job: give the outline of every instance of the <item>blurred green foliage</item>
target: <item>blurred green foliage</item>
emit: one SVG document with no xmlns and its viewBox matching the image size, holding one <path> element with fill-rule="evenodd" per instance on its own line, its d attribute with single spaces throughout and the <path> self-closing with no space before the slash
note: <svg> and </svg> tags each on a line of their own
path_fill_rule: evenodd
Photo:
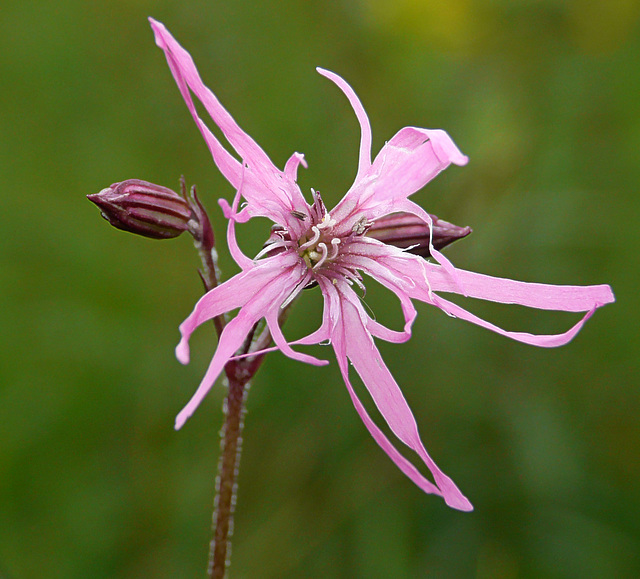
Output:
<svg viewBox="0 0 640 579">
<path fill-rule="evenodd" d="M 181 433 L 172 431 L 173 417 L 194 391 L 216 343 L 207 327 L 195 335 L 192 365 L 183 369 L 172 356 L 179 324 L 200 294 L 196 255 L 187 239 L 155 243 L 111 229 L 84 196 L 122 179 L 136 177 L 175 187 L 181 174 L 198 184 L 222 240 L 225 225 L 215 200 L 233 193 L 214 167 L 144 20 L 149 14 L 164 22 L 194 57 L 205 80 L 241 124 L 281 166 L 294 150 L 304 152 L 311 167 L 300 176 L 303 189 L 318 188 L 331 206 L 349 186 L 357 161 L 357 123 L 342 94 L 313 70 L 318 65 L 337 71 L 353 85 L 372 119 L 375 149 L 405 124 L 446 129 L 472 161 L 466 168 L 451 168 L 415 197 L 431 212 L 475 231 L 447 253 L 458 266 L 491 274 L 551 283 L 611 283 L 619 302 L 598 312 L 572 344 L 557 350 L 540 350 L 511 342 L 422 306 L 409 344 L 380 346 L 416 415 L 427 449 L 476 505 L 472 514 L 457 513 L 413 486 L 370 439 L 352 407 L 335 365 L 314 369 L 273 354 L 255 380 L 249 400 L 231 578 L 363 577 L 592 578 L 640 576 L 640 465 L 637 286 L 639 266 L 640 39 L 638 2 L 427 0 L 296 0 L 53 2 L 26 0 L 3 5 L 0 15 L 0 171 L 2 179 L 0 321 L 4 337 L 0 360 L 0 578 L 204 577 L 223 394 L 219 385 Z M 510 328 L 547 333 L 565 328 L 575 318 L 474 303 L 478 311 Z M 286 326 L 292 337 L 314 329 L 321 313 L 318 293 L 308 292 Z M 399 324 L 398 305 L 373 287 L 366 300 L 381 320 Z M 245 250 L 256 253 L 266 235 L 265 222 L 243 230 Z M 226 252 L 221 249 L 224 274 L 236 272 Z"/>
</svg>

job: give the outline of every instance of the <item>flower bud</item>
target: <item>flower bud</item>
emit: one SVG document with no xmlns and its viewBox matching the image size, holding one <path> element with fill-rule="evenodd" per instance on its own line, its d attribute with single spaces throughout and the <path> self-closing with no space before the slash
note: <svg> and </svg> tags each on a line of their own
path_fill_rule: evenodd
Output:
<svg viewBox="0 0 640 579">
<path fill-rule="evenodd" d="M 429 244 L 429 225 L 413 214 L 403 212 L 399 212 L 377 219 L 367 230 L 366 235 L 383 242 L 408 251 L 426 258 L 430 257 Z M 441 220 L 436 216 L 430 214 L 433 226 L 432 243 L 435 249 L 439 250 L 457 240 L 467 236 L 472 232 L 470 227 L 460 227 Z"/>
<path fill-rule="evenodd" d="M 109 221 L 116 228 L 154 239 L 166 239 L 176 237 L 188 228 L 189 222 L 192 218 L 192 211 L 186 199 L 170 189 L 138 179 L 130 179 L 112 185 L 96 194 L 86 196 L 100 208 L 103 217 Z"/>
</svg>

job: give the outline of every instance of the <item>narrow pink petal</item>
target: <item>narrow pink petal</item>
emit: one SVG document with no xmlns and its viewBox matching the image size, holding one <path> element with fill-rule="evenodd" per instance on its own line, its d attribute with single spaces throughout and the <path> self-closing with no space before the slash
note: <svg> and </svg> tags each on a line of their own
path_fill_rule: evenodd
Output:
<svg viewBox="0 0 640 579">
<path fill-rule="evenodd" d="M 331 317 L 329 308 L 325 307 L 323 311 L 323 320 L 321 325 L 317 330 L 306 336 L 293 342 L 294 345 L 307 345 L 318 344 L 322 342 L 329 342 L 333 323 Z"/>
<path fill-rule="evenodd" d="M 281 260 L 272 259 L 263 261 L 269 266 L 257 267 L 237 275 L 229 281 L 236 280 L 234 287 L 245 296 L 249 294 L 249 299 L 245 300 L 239 312 L 225 327 L 220 337 L 219 343 L 210 365 L 194 395 L 176 418 L 175 428 L 179 429 L 194 412 L 211 388 L 225 365 L 243 343 L 247 335 L 257 321 L 278 307 L 298 283 L 302 268 L 293 266 L 281 267 Z M 181 345 L 187 340 L 193 330 L 195 321 L 203 322 L 206 317 L 203 310 L 216 308 L 215 304 L 210 303 L 215 297 L 212 290 L 201 299 L 191 317 L 181 327 L 185 326 Z M 198 313 L 200 303 L 208 296 L 211 297 Z M 272 277 L 266 280 L 263 269 Z"/>
<path fill-rule="evenodd" d="M 176 349 L 176 355 L 180 362 L 185 364 L 189 362 L 189 349 L 188 342 L 191 335 L 196 328 L 203 323 L 217 316 L 244 305 L 265 287 L 282 277 L 299 262 L 296 255 L 282 254 L 272 258 L 258 262 L 254 267 L 238 274 L 205 294 L 196 304 L 193 311 L 180 326 L 181 340 Z"/>
<path fill-rule="evenodd" d="M 316 70 L 322 75 L 334 82 L 342 91 L 349 101 L 355 113 L 361 128 L 361 139 L 359 153 L 358 171 L 355 181 L 359 181 L 362 177 L 371 167 L 371 155 L 372 133 L 370 123 L 368 117 L 362 104 L 355 92 L 347 82 L 336 74 L 330 71 L 318 67 Z"/>
<path fill-rule="evenodd" d="M 307 164 L 303 154 L 299 153 L 294 153 L 288 160 L 285 165 L 284 172 L 288 179 L 292 181 L 297 181 L 297 170 L 300 165 L 307 169 Z"/>
<path fill-rule="evenodd" d="M 245 166 L 243 165 L 242 177 L 240 185 L 234 198 L 231 208 L 225 200 L 221 200 L 221 205 L 225 216 L 228 220 L 227 233 L 227 241 L 229 250 L 232 257 L 239 267 L 244 270 L 253 267 L 253 261 L 242 252 L 237 242 L 235 227 L 238 210 L 238 206 L 241 198 L 244 184 L 245 170 Z"/>
<path fill-rule="evenodd" d="M 204 85 L 189 53 L 183 49 L 163 25 L 155 20 L 150 19 L 151 26 L 155 34 L 156 42 L 166 55 L 173 73 L 182 89 L 188 86 L 202 103 L 211 117 L 243 160 L 261 172 L 274 176 L 280 173 L 264 152 L 250 136 L 243 131 L 210 90 Z M 183 93 L 185 100 L 189 100 Z"/>
<path fill-rule="evenodd" d="M 212 387 L 227 362 L 243 343 L 250 330 L 262 316 L 262 312 L 253 308 L 243 308 L 234 319 L 226 325 L 220 337 L 219 343 L 208 369 L 195 393 L 184 408 L 178 414 L 175 421 L 175 429 L 179 430 L 194 412 Z"/>
<path fill-rule="evenodd" d="M 348 245 L 348 250 L 340 259 L 339 264 L 350 270 L 361 270 L 393 293 L 400 301 L 401 308 L 405 319 L 404 331 L 398 332 L 389 329 L 369 318 L 367 322 L 367 327 L 372 336 L 391 342 L 400 343 L 408 340 L 411 336 L 411 327 L 416 317 L 417 313 L 409 295 L 404 289 L 407 283 L 411 283 L 410 279 L 389 269 L 380 262 L 381 257 L 388 254 L 393 255 L 401 253 L 399 249 L 385 244 L 374 239 L 364 237 L 353 241 Z"/>
<path fill-rule="evenodd" d="M 325 341 L 328 346 L 330 342 L 330 336 L 327 324 L 323 324 L 319 329 L 308 335 L 300 339 L 286 343 L 290 346 L 295 345 L 311 345 L 318 344 Z M 279 351 L 282 351 L 279 346 L 275 345 L 270 347 L 244 354 L 232 356 L 230 360 L 237 360 L 258 355 Z M 323 364 L 313 364 L 316 365 L 325 365 Z"/>
<path fill-rule="evenodd" d="M 374 337 L 393 343 L 403 343 L 407 341 L 411 338 L 411 330 L 397 331 L 391 329 L 368 317 L 366 324 L 367 331 Z"/>
<path fill-rule="evenodd" d="M 328 282 L 321 283 L 329 307 L 333 308 L 338 294 L 339 311 L 331 314 L 335 322 L 332 334 L 332 343 L 347 387 L 358 412 L 372 435 L 399 468 L 426 492 L 441 494 L 448 505 L 454 508 L 465 511 L 472 510 L 472 506 L 449 477 L 438 468 L 426 451 L 420 439 L 415 420 L 397 384 L 391 375 L 365 326 L 366 317 L 357 297 L 346 282 L 338 281 L 336 285 Z M 407 467 L 407 462 L 373 424 L 355 395 L 348 379 L 348 369 L 347 358 L 351 361 L 373 399 L 378 409 L 395 435 L 404 443 L 417 453 L 432 473 L 439 492 L 414 470 Z"/>
<path fill-rule="evenodd" d="M 287 225 L 291 219 L 290 213 L 295 207 L 304 205 L 304 199 L 297 185 L 286 178 L 283 172 L 276 168 L 264 151 L 248 134 L 243 131 L 214 95 L 203 83 L 192 59 L 188 52 L 182 48 L 162 24 L 149 18 L 157 44 L 165 53 L 169 66 L 187 106 L 210 149 L 217 166 L 233 186 L 238 190 L 241 170 L 240 163 L 228 153 L 198 115 L 190 91 L 200 100 L 215 123 L 241 158 L 250 168 L 250 173 L 246 178 L 245 197 L 252 205 L 252 214 L 265 216 L 283 225 Z"/>
<path fill-rule="evenodd" d="M 362 420 L 365 426 L 374 439 L 384 451 L 405 475 L 426 493 L 442 496 L 442 493 L 438 487 L 422 475 L 415 466 L 398 451 L 373 421 L 358 398 L 348 378 L 348 366 L 346 357 L 338 358 L 338 363 L 349 394 L 358 414 Z M 462 510 L 472 510 L 470 508 Z"/>
<path fill-rule="evenodd" d="M 520 342 L 543 347 L 553 347 L 565 344 L 573 338 L 597 308 L 615 300 L 610 287 L 606 285 L 590 286 L 560 286 L 522 282 L 483 275 L 455 268 L 455 279 L 443 266 L 430 263 L 416 256 L 388 247 L 380 247 L 381 244 L 370 244 L 368 258 L 361 256 L 360 267 L 376 278 L 392 277 L 398 285 L 407 295 L 438 307 L 450 315 L 460 318 Z M 502 303 L 520 305 L 538 309 L 574 312 L 585 312 L 585 316 L 566 332 L 555 335 L 534 335 L 529 333 L 507 331 L 472 314 L 463 308 L 439 296 L 436 292 L 448 292 L 461 293 L 461 285 L 466 296 Z"/>
<path fill-rule="evenodd" d="M 325 341 L 327 346 L 330 342 L 330 335 L 333 325 L 330 314 L 329 308 L 325 307 L 323 311 L 323 321 L 319 329 L 310 334 L 292 342 L 288 345 L 307 345 L 318 344 Z M 241 359 L 250 356 L 277 351 L 281 348 L 274 346 L 259 351 L 232 357 L 231 360 Z"/>
<path fill-rule="evenodd" d="M 465 320 L 504 336 L 526 344 L 542 347 L 556 347 L 566 344 L 574 338 L 586 322 L 595 312 L 596 307 L 587 312 L 583 318 L 567 331 L 559 334 L 545 335 L 537 335 L 524 332 L 518 332 L 508 331 L 501 328 L 474 315 L 463 308 L 433 293 L 430 302 L 448 314 Z"/>
<path fill-rule="evenodd" d="M 366 215 L 370 220 L 398 210 L 397 205 L 422 187 L 452 163 L 463 165 L 469 160 L 458 149 L 447 133 L 441 130 L 431 130 L 405 126 L 380 151 L 369 170 L 360 177 L 332 212 L 332 218 L 344 223 L 343 227 L 346 232 L 360 216 Z"/>
<path fill-rule="evenodd" d="M 293 350 L 284 336 L 278 322 L 279 307 L 275 308 L 272 307 L 267 313 L 265 317 L 272 337 L 277 347 L 282 353 L 291 358 L 309 364 L 320 366 L 328 364 L 328 360 L 319 359 L 313 356 Z"/>
<path fill-rule="evenodd" d="M 584 312 L 614 302 L 615 298 L 609 285 L 580 286 L 558 285 L 524 282 L 484 275 L 456 268 L 456 272 L 468 296 L 485 300 L 509 304 L 517 304 L 539 309 L 575 312 Z M 456 284 L 449 274 L 439 266 L 425 261 L 415 260 L 423 269 L 422 278 L 427 280 L 432 291 L 438 291 L 459 293 Z"/>
</svg>

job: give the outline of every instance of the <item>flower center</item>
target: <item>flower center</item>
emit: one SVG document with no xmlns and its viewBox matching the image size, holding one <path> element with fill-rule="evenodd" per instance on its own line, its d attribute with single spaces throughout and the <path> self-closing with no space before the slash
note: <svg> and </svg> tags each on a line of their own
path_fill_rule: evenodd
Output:
<svg viewBox="0 0 640 579">
<path fill-rule="evenodd" d="M 326 209 L 319 193 L 312 189 L 313 197 L 313 203 L 306 207 L 306 211 L 296 210 L 291 212 L 292 216 L 303 222 L 309 219 L 311 226 L 301 235 L 296 233 L 280 225 L 274 225 L 269 239 L 263 248 L 254 259 L 259 259 L 265 255 L 275 255 L 283 251 L 296 251 L 311 272 L 316 272 L 320 269 L 331 264 L 344 252 L 353 238 L 363 236 L 372 224 L 365 216 L 360 217 L 348 232 L 342 231 Z M 357 282 L 358 276 L 347 267 L 335 264 L 331 269 L 338 271 Z"/>
<path fill-rule="evenodd" d="M 309 268 L 314 270 L 320 268 L 324 263 L 329 262 L 336 258 L 339 252 L 340 238 L 332 236 L 332 231 L 335 221 L 331 219 L 329 213 L 325 213 L 320 221 L 311 227 L 298 241 L 298 253 L 302 257 Z"/>
</svg>

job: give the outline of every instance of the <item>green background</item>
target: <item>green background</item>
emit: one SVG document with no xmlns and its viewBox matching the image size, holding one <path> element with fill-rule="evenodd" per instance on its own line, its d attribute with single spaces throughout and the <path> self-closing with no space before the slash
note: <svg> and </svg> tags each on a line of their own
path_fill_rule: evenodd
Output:
<svg viewBox="0 0 640 579">
<path fill-rule="evenodd" d="M 459 268 L 530 281 L 575 284 L 611 283 L 618 302 L 599 311 L 570 345 L 549 351 L 515 343 L 421 304 L 410 343 L 379 346 L 414 411 L 427 449 L 475 505 L 474 513 L 457 513 L 411 484 L 372 441 L 351 405 L 335 363 L 319 369 L 271 354 L 253 385 L 248 404 L 231 578 L 363 577 L 593 578 L 640 576 L 640 435 L 638 382 L 638 184 L 640 180 L 640 8 L 635 1 L 333 0 L 138 1 L 10 0 L 0 13 L 0 175 L 2 184 L 0 274 L 0 578 L 201 578 L 205 573 L 223 391 L 219 384 L 181 432 L 172 430 L 174 416 L 195 390 L 216 344 L 210 326 L 194 336 L 192 364 L 183 368 L 173 357 L 178 325 L 201 293 L 196 255 L 187 237 L 159 243 L 111 229 L 84 196 L 125 178 L 140 178 L 175 188 L 181 173 L 197 184 L 222 242 L 225 224 L 216 200 L 234 193 L 215 168 L 145 21 L 149 14 L 162 21 L 193 55 L 205 81 L 280 167 L 294 150 L 305 153 L 310 167 L 299 176 L 302 189 L 319 188 L 331 207 L 351 184 L 357 165 L 358 126 L 345 98 L 313 69 L 321 65 L 344 76 L 362 98 L 374 128 L 374 152 L 403 125 L 446 129 L 471 160 L 467 168 L 452 167 L 413 198 L 435 215 L 475 229 L 472 236 L 447 252 Z M 577 317 L 478 303 L 473 309 L 510 329 L 538 332 L 564 331 Z M 298 336 L 318 326 L 321 299 L 310 290 L 287 322 L 287 335 Z M 366 300 L 381 321 L 401 327 L 398 302 L 372 287 Z M 256 254 L 267 234 L 267 222 L 241 229 L 245 251 Z M 228 277 L 237 271 L 221 242 L 221 266 Z M 310 350 L 334 360 L 330 349 Z"/>
</svg>

